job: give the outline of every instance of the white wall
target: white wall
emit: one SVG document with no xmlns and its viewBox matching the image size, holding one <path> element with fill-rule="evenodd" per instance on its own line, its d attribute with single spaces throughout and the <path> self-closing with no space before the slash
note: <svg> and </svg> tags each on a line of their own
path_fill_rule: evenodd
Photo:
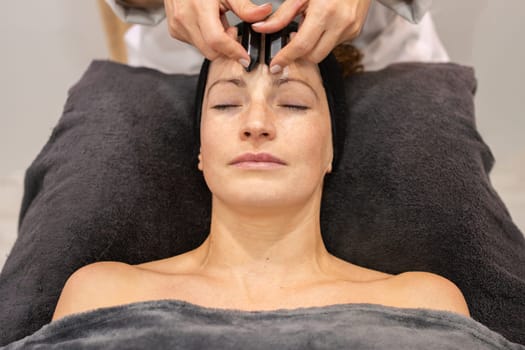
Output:
<svg viewBox="0 0 525 350">
<path fill-rule="evenodd" d="M 81 0 L 11 1 L 1 0 L 2 6 L 0 15 L 0 176 L 11 174 L 15 170 L 25 169 L 35 157 L 46 141 L 61 114 L 68 88 L 76 82 L 93 58 L 104 58 L 108 55 L 101 23 L 99 19 L 97 3 L 93 0 Z"/>
<path fill-rule="evenodd" d="M 525 0 L 435 0 L 433 8 L 433 13 L 437 29 L 453 61 L 474 66 L 478 80 L 478 88 L 476 100 L 478 127 L 485 140 L 489 144 L 499 160 L 505 162 L 519 152 L 525 156 L 525 87 Z M 520 166 L 525 167 L 525 157 L 523 157 Z"/>
</svg>

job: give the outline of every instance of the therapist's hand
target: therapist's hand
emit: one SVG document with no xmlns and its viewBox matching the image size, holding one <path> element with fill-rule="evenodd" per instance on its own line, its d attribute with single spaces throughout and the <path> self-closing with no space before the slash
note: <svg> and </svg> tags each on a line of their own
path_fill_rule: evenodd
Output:
<svg viewBox="0 0 525 350">
<path fill-rule="evenodd" d="M 270 33 L 275 32 L 285 27 L 298 15 L 302 14 L 304 19 L 301 24 L 297 33 L 292 39 L 272 60 L 270 67 L 272 73 L 277 73 L 296 59 L 302 58 L 315 63 L 319 63 L 330 53 L 333 48 L 339 44 L 353 39 L 360 34 L 367 15 L 371 0 L 285 0 L 274 14 L 264 21 L 252 24 L 253 29 L 262 33 Z"/>
<path fill-rule="evenodd" d="M 170 33 L 172 37 L 193 45 L 205 56 L 211 60 L 221 55 L 240 61 L 246 67 L 250 59 L 245 49 L 234 38 L 233 32 L 237 28 L 229 26 L 225 16 L 225 12 L 232 11 L 242 20 L 251 23 L 263 20 L 271 14 L 272 10 L 271 4 L 257 6 L 249 0 L 164 0 L 164 4 Z"/>
</svg>

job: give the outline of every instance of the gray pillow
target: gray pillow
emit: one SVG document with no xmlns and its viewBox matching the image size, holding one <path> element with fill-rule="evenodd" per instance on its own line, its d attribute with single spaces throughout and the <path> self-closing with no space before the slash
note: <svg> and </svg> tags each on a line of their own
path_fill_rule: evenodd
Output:
<svg viewBox="0 0 525 350">
<path fill-rule="evenodd" d="M 465 295 L 473 317 L 514 342 L 525 343 L 525 241 L 490 183 L 488 174 L 495 160 L 475 128 L 473 99 L 476 83 L 472 69 L 452 64 L 433 64 L 410 63 L 393 65 L 381 71 L 358 74 L 347 79 L 348 115 L 345 147 L 339 171 L 329 176 L 325 188 L 321 218 L 324 238 L 329 251 L 349 262 L 394 274 L 414 270 L 429 271 L 445 276 L 457 284 Z M 105 61 L 95 61 L 76 85 L 69 92 L 63 115 L 47 143 L 27 171 L 18 238 L 0 276 L 0 344 L 5 344 L 30 334 L 50 321 L 57 299 L 68 276 L 80 267 L 96 261 L 113 260 L 134 264 L 179 254 L 195 247 L 204 240 L 209 223 L 210 195 L 196 166 L 193 149 L 192 114 L 196 77 L 164 74 L 150 69 L 129 67 Z"/>
</svg>

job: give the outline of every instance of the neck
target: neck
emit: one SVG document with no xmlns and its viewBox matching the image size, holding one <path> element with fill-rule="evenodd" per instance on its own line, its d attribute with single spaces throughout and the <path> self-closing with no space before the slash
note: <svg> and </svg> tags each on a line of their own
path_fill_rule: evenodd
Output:
<svg viewBox="0 0 525 350">
<path fill-rule="evenodd" d="M 249 208 L 240 209 L 229 205 L 214 197 L 210 233 L 207 239 L 198 249 L 202 268 L 214 276 L 246 288 L 251 284 L 268 286 L 268 283 L 283 286 L 306 281 L 322 274 L 322 267 L 330 256 L 323 244 L 320 227 L 320 192 L 315 198 L 300 206 L 273 209 Z"/>
</svg>

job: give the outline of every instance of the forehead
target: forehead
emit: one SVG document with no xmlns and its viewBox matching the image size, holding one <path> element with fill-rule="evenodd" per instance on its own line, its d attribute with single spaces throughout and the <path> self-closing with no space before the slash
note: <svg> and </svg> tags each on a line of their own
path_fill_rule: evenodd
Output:
<svg viewBox="0 0 525 350">
<path fill-rule="evenodd" d="M 239 77 L 248 82 L 261 79 L 265 79 L 269 80 L 282 78 L 284 74 L 271 74 L 267 65 L 261 64 L 257 65 L 251 72 L 247 72 L 237 61 L 221 57 L 212 62 L 208 73 L 207 88 L 215 81 L 219 79 L 226 79 L 234 77 Z M 320 91 L 324 90 L 321 78 L 317 64 L 312 63 L 302 60 L 298 60 L 287 67 L 286 77 L 290 78 L 301 79 L 309 85 L 316 91 Z"/>
</svg>

